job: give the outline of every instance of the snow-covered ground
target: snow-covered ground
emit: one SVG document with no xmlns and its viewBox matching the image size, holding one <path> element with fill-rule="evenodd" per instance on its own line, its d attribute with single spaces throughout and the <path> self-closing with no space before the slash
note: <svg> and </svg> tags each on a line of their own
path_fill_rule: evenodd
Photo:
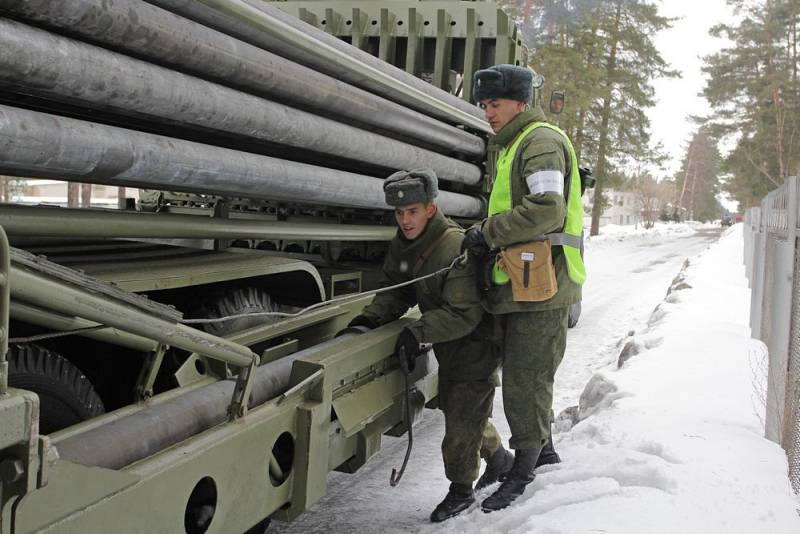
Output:
<svg viewBox="0 0 800 534">
<path fill-rule="evenodd" d="M 749 295 L 743 269 L 741 225 L 736 225 L 718 240 L 709 228 L 662 224 L 649 232 L 613 229 L 587 243 L 586 253 L 589 276 L 584 293 L 583 313 L 579 325 L 569 333 L 567 353 L 556 377 L 554 410 L 561 415 L 554 438 L 563 463 L 539 469 L 537 478 L 512 508 L 486 515 L 477 508 L 441 524 L 430 525 L 426 517 L 447 491 L 439 450 L 443 424 L 441 413 L 430 410 L 415 428 L 415 449 L 402 483 L 394 489 L 387 484 L 391 468 L 399 466 L 406 445 L 403 439 L 385 438 L 382 451 L 355 475 L 331 474 L 327 496 L 291 525 L 272 524 L 277 532 L 313 532 L 584 533 L 800 533 L 800 502 L 789 487 L 783 450 L 763 438 L 763 409 L 757 392 L 754 360 L 763 356 L 763 344 L 750 339 L 748 325 Z M 499 393 L 495 402 L 494 422 L 506 438 L 508 433 Z"/>
</svg>

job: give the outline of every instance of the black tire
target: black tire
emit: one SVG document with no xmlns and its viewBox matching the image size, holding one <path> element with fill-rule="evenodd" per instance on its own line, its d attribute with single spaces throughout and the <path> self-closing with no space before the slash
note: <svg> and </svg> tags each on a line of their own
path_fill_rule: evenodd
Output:
<svg viewBox="0 0 800 534">
<path fill-rule="evenodd" d="M 97 394 L 88 378 L 74 365 L 59 354 L 34 344 L 10 345 L 8 354 L 9 370 L 9 386 L 32 391 L 38 394 L 40 401 L 40 433 L 49 434 L 66 427 L 105 413 L 103 402 Z"/>
<path fill-rule="evenodd" d="M 259 288 L 251 287 L 244 287 L 229 290 L 222 294 L 206 300 L 199 307 L 198 317 L 215 318 L 246 313 L 269 312 L 278 311 L 278 307 L 267 293 Z M 256 316 L 252 317 L 244 317 L 228 320 L 223 322 L 207 323 L 201 325 L 204 330 L 211 334 L 224 337 L 234 332 L 258 325 L 276 321 L 278 317 L 264 316 Z"/>
<path fill-rule="evenodd" d="M 580 300 L 570 306 L 569 311 L 568 328 L 572 328 L 576 326 L 578 322 L 581 312 L 582 307 Z"/>
<path fill-rule="evenodd" d="M 265 518 L 257 524 L 247 530 L 244 534 L 264 534 L 267 530 L 271 522 L 271 518 Z"/>
</svg>

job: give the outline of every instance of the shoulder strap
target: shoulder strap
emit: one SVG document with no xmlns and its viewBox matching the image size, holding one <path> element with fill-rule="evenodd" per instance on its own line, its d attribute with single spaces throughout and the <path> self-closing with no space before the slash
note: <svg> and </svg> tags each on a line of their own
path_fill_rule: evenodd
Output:
<svg viewBox="0 0 800 534">
<path fill-rule="evenodd" d="M 443 232 L 419 257 L 412 271 L 413 277 L 416 278 L 420 270 L 426 261 L 438 246 L 441 245 L 448 236 L 461 231 L 460 229 L 452 227 L 447 227 Z"/>
</svg>

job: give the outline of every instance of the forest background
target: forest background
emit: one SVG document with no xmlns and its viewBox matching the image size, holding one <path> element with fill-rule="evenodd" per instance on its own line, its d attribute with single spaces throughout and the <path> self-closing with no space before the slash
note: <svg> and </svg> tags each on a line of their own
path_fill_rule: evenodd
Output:
<svg viewBox="0 0 800 534">
<path fill-rule="evenodd" d="M 695 130 L 668 133 L 685 139 L 685 152 L 678 172 L 666 173 L 664 147 L 651 143 L 652 131 L 647 112 L 655 105 L 654 80 L 683 75 L 668 64 L 655 44 L 657 34 L 671 27 L 675 19 L 661 15 L 659 2 L 636 0 L 504 0 L 503 7 L 515 17 L 531 53 L 529 64 L 546 79 L 542 92 L 545 109 L 552 90 L 564 90 L 568 101 L 562 114 L 550 118 L 570 135 L 582 164 L 592 168 L 597 182 L 593 195 L 591 234 L 598 234 L 600 213 L 609 205 L 603 191 L 619 189 L 637 192 L 645 224 L 657 218 L 713 220 L 724 212 L 719 200 L 721 191 L 738 204 L 739 212 L 758 203 L 767 192 L 780 186 L 787 176 L 800 174 L 800 86 L 797 47 L 800 0 L 727 0 L 736 20 L 712 26 L 711 35 L 726 39 L 726 46 L 703 59 L 707 81 L 701 92 L 708 102 L 707 113 L 691 117 Z M 701 8 L 694 16 L 704 16 Z"/>
</svg>

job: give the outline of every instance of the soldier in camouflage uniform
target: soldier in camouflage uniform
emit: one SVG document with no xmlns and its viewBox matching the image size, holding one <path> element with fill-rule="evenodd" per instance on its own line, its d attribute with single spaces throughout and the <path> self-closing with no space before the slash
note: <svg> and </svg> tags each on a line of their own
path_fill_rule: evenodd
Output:
<svg viewBox="0 0 800 534">
<path fill-rule="evenodd" d="M 475 73 L 474 95 L 496 135 L 490 142 L 500 153 L 487 218 L 467 231 L 463 244 L 471 256 L 488 260 L 483 263 L 492 269 L 491 253 L 519 243 L 535 242 L 547 238 L 555 245 L 563 241 L 569 245 L 552 246 L 552 258 L 557 286 L 555 294 L 546 300 L 535 302 L 515 301 L 508 277 L 501 281 L 494 266 L 489 277 L 491 281 L 483 299 L 484 306 L 495 318 L 497 337 L 502 347 L 504 410 L 511 429 L 510 447 L 515 450 L 515 459 L 491 458 L 482 479 L 492 482 L 499 478 L 504 481 L 495 492 L 482 502 L 482 510 L 489 512 L 504 508 L 520 495 L 533 479 L 535 466 L 560 461 L 552 448 L 551 431 L 554 374 L 565 352 L 569 306 L 581 299 L 581 287 L 585 274 L 578 247 L 582 229 L 582 210 L 580 204 L 580 181 L 574 149 L 565 134 L 547 123 L 541 107 L 528 105 L 533 91 L 533 73 L 530 69 L 508 65 L 499 65 Z"/>
<path fill-rule="evenodd" d="M 461 264 L 444 275 L 420 281 L 415 284 L 380 294 L 348 325 L 375 328 L 398 319 L 417 303 L 422 314 L 420 319 L 403 330 L 397 340 L 396 353 L 407 355 L 411 369 L 422 343 L 432 343 L 439 366 L 439 406 L 444 413 L 446 425 L 442 448 L 446 476 L 451 482 L 448 494 L 431 515 L 432 522 L 442 521 L 468 508 L 475 500 L 472 484 L 479 474 L 480 457 L 487 458 L 503 450 L 501 439 L 490 420 L 499 364 L 499 354 L 491 343 L 492 329 L 491 318 L 482 308 L 472 265 Z M 391 243 L 383 267 L 383 286 L 393 285 L 449 267 L 460 252 L 464 230 L 443 216 L 433 201 L 437 191 L 437 178 L 430 169 L 395 173 L 384 181 L 386 203 L 394 207 L 399 229 Z"/>
</svg>

